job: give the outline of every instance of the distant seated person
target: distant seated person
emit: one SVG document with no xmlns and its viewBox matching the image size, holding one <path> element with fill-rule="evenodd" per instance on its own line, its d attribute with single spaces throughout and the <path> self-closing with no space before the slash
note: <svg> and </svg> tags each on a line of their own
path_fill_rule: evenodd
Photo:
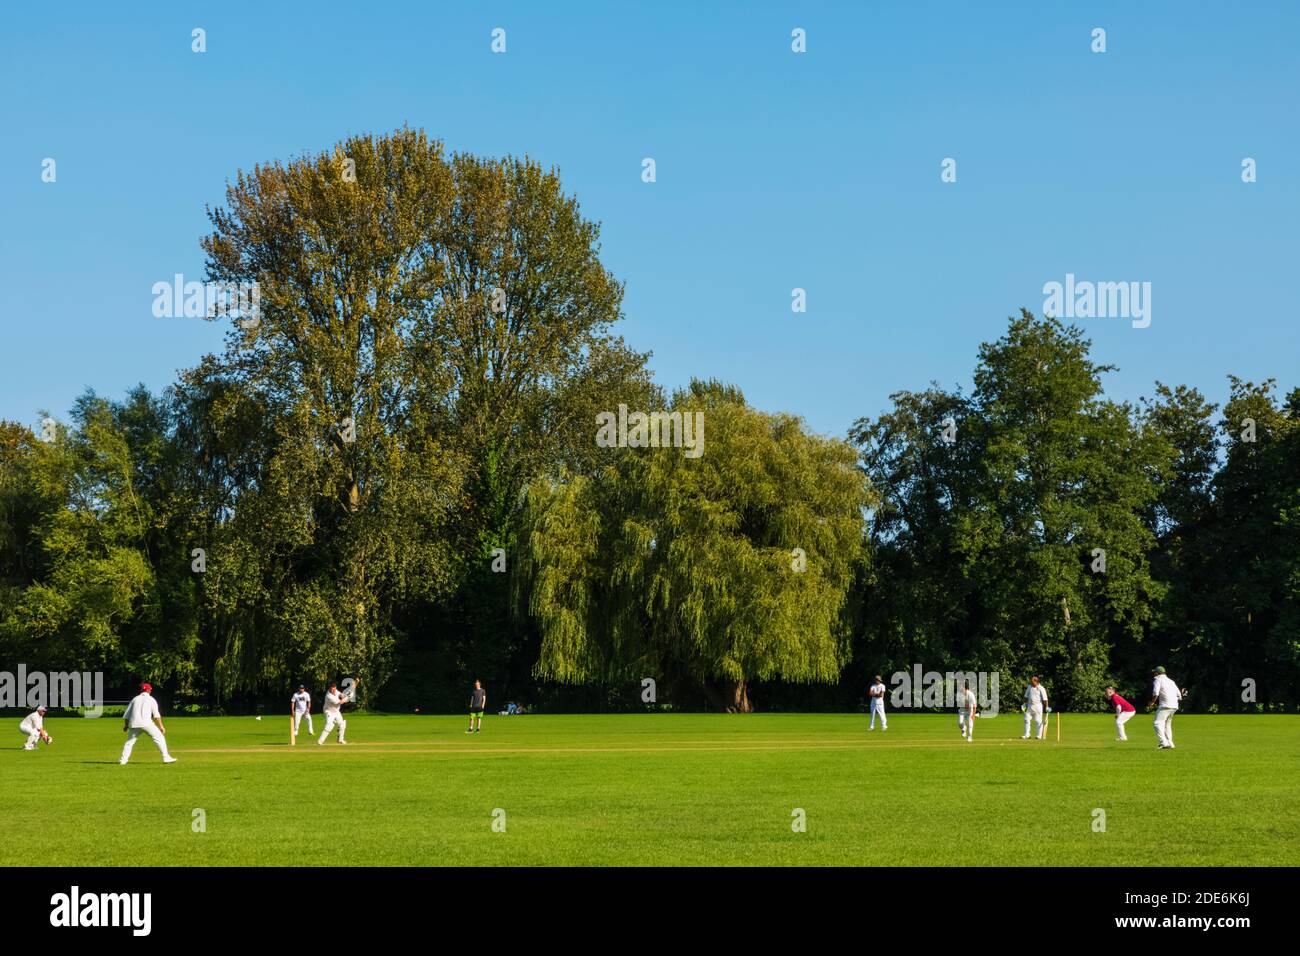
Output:
<svg viewBox="0 0 1300 956">
<path fill-rule="evenodd" d="M 519 709 L 518 705 L 514 702 L 509 702 L 507 705 L 507 715 L 514 715 L 519 713 Z"/>
</svg>

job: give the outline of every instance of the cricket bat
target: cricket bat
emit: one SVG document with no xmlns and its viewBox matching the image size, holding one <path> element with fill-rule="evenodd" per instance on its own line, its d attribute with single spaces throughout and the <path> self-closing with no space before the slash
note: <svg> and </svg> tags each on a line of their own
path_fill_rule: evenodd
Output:
<svg viewBox="0 0 1300 956">
<path fill-rule="evenodd" d="M 1060 740 L 1060 715 L 1058 711 L 1056 719 L 1056 741 L 1059 742 Z"/>
<path fill-rule="evenodd" d="M 294 715 L 290 715 L 290 727 L 291 745 L 296 745 L 296 727 Z"/>
</svg>

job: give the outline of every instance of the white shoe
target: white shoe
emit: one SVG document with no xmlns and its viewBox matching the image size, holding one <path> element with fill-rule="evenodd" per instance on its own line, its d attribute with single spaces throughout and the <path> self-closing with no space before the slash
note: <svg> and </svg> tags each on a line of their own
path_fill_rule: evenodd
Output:
<svg viewBox="0 0 1300 956">
<path fill-rule="evenodd" d="M 127 764 L 127 760 L 125 759 L 120 759 L 119 761 L 119 765 L 125 765 Z"/>
<path fill-rule="evenodd" d="M 163 763 L 168 764 L 177 762 L 177 758 L 171 756 L 163 757 Z"/>
<path fill-rule="evenodd" d="M 346 745 L 348 742 L 345 740 L 339 740 L 338 743 L 342 745 Z"/>
<path fill-rule="evenodd" d="M 324 745 L 324 741 L 320 739 L 316 740 L 317 745 L 322 746 Z"/>
</svg>

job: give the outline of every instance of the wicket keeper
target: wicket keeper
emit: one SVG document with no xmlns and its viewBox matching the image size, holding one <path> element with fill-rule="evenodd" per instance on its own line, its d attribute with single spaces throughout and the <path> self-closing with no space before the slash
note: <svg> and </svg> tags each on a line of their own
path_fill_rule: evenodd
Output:
<svg viewBox="0 0 1300 956">
<path fill-rule="evenodd" d="M 311 712 L 311 697 L 304 685 L 300 684 L 296 693 L 291 696 L 291 717 L 293 721 L 293 736 L 295 744 L 300 724 L 305 716 L 308 726 L 308 733 L 314 735 Z"/>
</svg>

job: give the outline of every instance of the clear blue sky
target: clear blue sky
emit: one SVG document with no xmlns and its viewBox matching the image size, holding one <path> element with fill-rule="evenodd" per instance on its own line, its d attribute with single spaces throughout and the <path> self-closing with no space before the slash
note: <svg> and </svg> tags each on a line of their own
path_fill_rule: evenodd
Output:
<svg viewBox="0 0 1300 956">
<path fill-rule="evenodd" d="M 205 203 L 217 204 L 236 169 L 327 147 L 347 134 L 420 126 L 458 151 L 525 154 L 559 167 L 566 187 L 603 226 L 603 260 L 627 286 L 622 334 L 651 358 L 659 382 L 673 388 L 695 375 L 736 382 L 757 407 L 801 413 L 817 431 L 841 435 L 856 417 L 881 413 L 894 390 L 968 381 L 979 342 L 997 337 L 1020 305 L 1041 311 L 1043 283 L 1064 278 L 1152 282 L 1152 326 L 1135 330 L 1126 319 L 1084 319 L 1098 359 L 1122 367 L 1106 384 L 1117 399 L 1149 394 L 1154 379 L 1195 385 L 1221 402 L 1227 373 L 1300 385 L 1295 306 L 1300 159 L 1300 4 L 1118 3 L 639 3 L 420 3 L 254 3 L 8 4 L 0 44 L 0 211 L 0 416 L 35 424 L 43 407 L 61 417 L 86 386 L 113 397 L 140 381 L 157 391 L 221 342 L 221 327 L 195 319 L 154 319 L 150 286 L 179 272 L 201 279 Z M 808 313 L 790 312 L 791 288 L 807 289 Z M 208 53 L 191 53 L 191 28 L 206 28 Z M 808 53 L 791 53 L 790 30 L 807 29 Z M 1241 183 L 1242 158 L 1258 160 L 1258 183 Z M 1107 29 L 1107 53 L 1090 52 L 1092 28 Z M 957 183 L 939 182 L 944 157 L 957 159 Z M 42 158 L 57 159 L 57 183 L 41 183 Z M 492 28 L 507 30 L 507 53 L 490 52 Z M 644 156 L 657 160 L 657 183 L 640 181 Z"/>
</svg>

